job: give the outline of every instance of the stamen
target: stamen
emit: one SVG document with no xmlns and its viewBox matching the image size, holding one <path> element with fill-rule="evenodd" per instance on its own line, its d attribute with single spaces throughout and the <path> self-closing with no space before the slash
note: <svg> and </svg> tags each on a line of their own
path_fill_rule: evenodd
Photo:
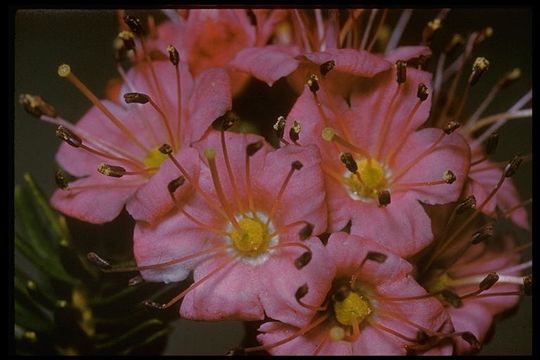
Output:
<svg viewBox="0 0 540 360">
<path fill-rule="evenodd" d="M 303 164 L 299 161 L 297 160 L 291 163 L 291 167 L 283 182 L 277 195 L 272 205 L 270 213 L 268 217 L 267 224 L 268 224 L 270 220 L 273 216 L 275 211 L 288 184 L 294 172 L 300 170 L 303 166 Z"/>
<path fill-rule="evenodd" d="M 425 46 L 430 46 L 431 43 L 433 39 L 435 33 L 442 27 L 442 23 L 441 19 L 437 18 L 435 18 L 427 23 L 423 30 L 422 35 L 422 39 L 421 44 Z"/>
<path fill-rule="evenodd" d="M 479 351 L 481 347 L 481 345 L 475 335 L 470 332 L 466 331 L 468 332 L 465 332 L 461 335 L 462 339 L 468 343 L 472 347 L 474 351 Z"/>
<path fill-rule="evenodd" d="M 388 11 L 388 9 L 384 9 L 376 29 L 374 33 L 373 37 L 366 50 L 366 51 L 371 52 L 371 51 L 377 40 L 381 30 L 384 24 Z"/>
<path fill-rule="evenodd" d="M 387 255 L 379 252 L 372 251 L 368 251 L 368 252 L 360 264 L 355 270 L 353 275 L 351 276 L 350 285 L 351 283 L 351 288 L 356 288 L 356 282 L 361 270 L 363 266 L 367 260 L 373 261 L 377 263 L 381 264 L 385 262 L 387 258 Z"/>
<path fill-rule="evenodd" d="M 408 342 L 415 343 L 416 339 L 411 338 L 404 335 L 397 331 L 387 327 L 379 323 L 378 323 L 372 319 L 368 318 L 369 319 L 366 319 L 369 325 L 372 326 L 377 329 L 388 333 L 400 338 Z"/>
<path fill-rule="evenodd" d="M 38 118 L 44 115 L 55 118 L 57 117 L 57 113 L 54 107 L 47 103 L 41 96 L 36 95 L 24 94 L 19 95 L 19 102 L 24 108 L 26 112 Z"/>
<path fill-rule="evenodd" d="M 329 142 L 334 141 L 338 144 L 348 149 L 353 151 L 358 154 L 363 156 L 369 158 L 371 157 L 367 151 L 354 145 L 347 141 L 337 134 L 334 129 L 330 127 L 323 128 L 323 130 L 321 135 L 323 139 Z"/>
<path fill-rule="evenodd" d="M 142 276 L 140 275 L 138 275 L 134 277 L 129 279 L 128 282 L 128 286 L 135 286 L 140 284 L 144 282 L 144 280 Z"/>
<path fill-rule="evenodd" d="M 311 237 L 314 227 L 314 225 L 310 223 L 306 223 L 306 224 L 298 233 L 300 240 L 305 240 Z"/>
<path fill-rule="evenodd" d="M 251 188 L 250 164 L 251 157 L 255 155 L 263 146 L 263 141 L 256 141 L 258 142 L 251 143 L 246 146 L 245 169 L 246 187 L 246 191 L 248 198 L 248 205 L 250 209 L 254 209 L 252 189 Z"/>
<path fill-rule="evenodd" d="M 82 142 L 81 138 L 69 130 L 62 126 L 58 126 L 56 130 L 56 136 L 67 143 L 71 146 L 77 148 L 81 146 Z"/>
<path fill-rule="evenodd" d="M 364 31 L 360 47 L 358 48 L 361 50 L 365 49 L 371 29 L 372 26 L 376 15 L 378 11 L 378 9 L 372 9 L 368 21 L 366 28 Z"/>
<path fill-rule="evenodd" d="M 294 121 L 293 124 L 290 129 L 289 133 L 289 137 L 291 141 L 295 144 L 296 144 L 299 139 L 299 136 L 301 129 L 300 123 L 296 121 Z"/>
<path fill-rule="evenodd" d="M 474 195 L 470 195 L 462 201 L 456 206 L 455 211 L 456 215 L 462 214 L 468 210 L 475 209 L 476 207 L 476 199 Z"/>
<path fill-rule="evenodd" d="M 87 254 L 87 259 L 103 271 L 106 270 L 110 270 L 112 267 L 109 262 L 108 262 L 102 258 L 94 252 L 91 252 Z"/>
<path fill-rule="evenodd" d="M 55 173 L 55 182 L 58 187 L 63 190 L 65 190 L 68 188 L 69 184 L 68 180 L 67 182 L 66 174 L 60 169 L 58 169 Z"/>
<path fill-rule="evenodd" d="M 470 132 L 472 134 L 486 126 L 491 124 L 495 125 L 503 119 L 503 123 L 509 120 L 516 119 L 524 118 L 528 118 L 532 116 L 532 108 L 527 109 L 519 110 L 520 111 L 500 113 L 483 118 L 479 120 L 471 127 Z M 500 127 L 501 126 L 497 126 L 493 131 L 486 131 L 488 137 L 494 131 Z M 480 139 L 485 140 L 485 136 L 481 135 L 476 141 L 480 143 Z"/>
<path fill-rule="evenodd" d="M 102 163 L 98 166 L 97 171 L 102 174 L 107 176 L 120 178 L 126 174 L 126 169 L 120 166 L 115 166 Z"/>
<path fill-rule="evenodd" d="M 447 289 L 443 289 L 440 293 L 444 300 L 449 303 L 449 304 L 455 308 L 459 308 L 463 306 L 462 300 L 461 299 L 456 293 L 451 290 Z"/>
<path fill-rule="evenodd" d="M 151 151 L 139 141 L 128 128 L 113 115 L 101 102 L 75 75 L 71 70 L 69 65 L 64 64 L 59 66 L 58 71 L 58 75 L 67 79 L 92 102 L 94 106 L 101 110 L 103 114 L 107 116 L 116 127 L 123 132 L 131 141 L 142 149 L 146 153 Z"/>
<path fill-rule="evenodd" d="M 177 118 L 177 134 L 179 139 L 181 139 L 181 134 L 182 112 L 183 108 L 181 94 L 181 81 L 179 65 L 180 60 L 178 51 L 173 45 L 169 45 L 167 49 L 169 54 L 169 59 L 172 64 L 175 68 L 176 82 L 177 104 L 177 109 L 178 113 Z"/>
<path fill-rule="evenodd" d="M 308 265 L 312 258 L 312 252 L 310 251 L 306 251 L 308 252 L 305 252 L 296 259 L 294 263 L 296 268 L 299 270 Z"/>
<path fill-rule="evenodd" d="M 503 212 L 502 218 L 508 219 L 509 218 L 510 218 L 512 213 L 516 210 L 523 207 L 527 206 L 532 203 L 532 198 L 529 198 L 529 199 Z"/>
<path fill-rule="evenodd" d="M 329 72 L 335 68 L 336 64 L 334 60 L 330 60 L 320 65 L 320 72 L 322 76 L 326 76 Z M 308 85 L 309 87 L 309 84 Z"/>
<path fill-rule="evenodd" d="M 235 256 L 230 259 L 209 273 L 198 281 L 194 283 L 185 290 L 165 304 L 156 303 L 156 302 L 149 300 L 144 301 L 143 304 L 148 307 L 155 308 L 161 310 L 167 309 L 185 297 L 188 293 L 201 285 L 211 277 L 218 272 L 224 269 L 228 266 L 235 263 L 238 259 L 239 256 Z"/>
<path fill-rule="evenodd" d="M 225 128 L 230 128 L 234 124 L 234 120 L 224 118 L 223 121 L 222 128 L 220 132 L 220 138 L 222 151 L 224 158 L 224 160 L 231 185 L 232 189 L 232 195 L 235 200 L 238 209 L 241 210 L 243 209 L 242 203 L 241 203 L 236 182 L 229 159 L 225 136 Z"/>
<path fill-rule="evenodd" d="M 487 223 L 481 230 L 474 233 L 472 237 L 471 242 L 473 245 L 483 242 L 487 242 L 491 241 L 494 237 L 494 227 L 492 223 Z"/>
<path fill-rule="evenodd" d="M 319 83 L 319 79 L 317 75 L 315 74 L 311 74 L 306 83 L 308 87 L 313 94 L 316 94 L 319 90 L 320 88 Z"/>
<path fill-rule="evenodd" d="M 304 48 L 307 52 L 311 52 L 313 51 L 307 35 L 308 34 L 305 27 L 300 15 L 298 9 L 294 9 L 293 12 L 295 16 L 296 23 L 298 24 L 300 31 L 299 31 L 303 41 Z"/>
<path fill-rule="evenodd" d="M 391 195 L 389 191 L 388 190 L 378 191 L 378 206 L 381 207 L 385 207 L 391 203 Z"/>
<path fill-rule="evenodd" d="M 394 186 L 393 190 L 394 192 L 399 191 L 405 191 L 414 188 L 424 186 L 429 186 L 447 184 L 452 184 L 455 182 L 456 178 L 455 174 L 450 170 L 446 170 L 443 175 L 441 180 L 427 181 L 423 182 L 407 183 L 401 183 Z"/>
<path fill-rule="evenodd" d="M 286 118 L 282 116 L 279 116 L 277 119 L 276 123 L 273 125 L 273 129 L 276 136 L 278 140 L 283 141 L 284 130 L 286 125 Z"/>
<path fill-rule="evenodd" d="M 242 231 L 240 226 L 231 210 L 227 201 L 220 182 L 219 175 L 216 165 L 215 160 L 215 150 L 210 148 L 204 150 L 204 154 L 208 162 L 209 167 L 211 174 L 212 180 L 219 200 L 229 220 L 238 231 Z"/>
</svg>

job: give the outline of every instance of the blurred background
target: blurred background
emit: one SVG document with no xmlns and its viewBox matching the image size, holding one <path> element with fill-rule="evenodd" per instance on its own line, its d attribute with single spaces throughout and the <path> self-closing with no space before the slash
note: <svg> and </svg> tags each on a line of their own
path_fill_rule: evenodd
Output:
<svg viewBox="0 0 540 360">
<path fill-rule="evenodd" d="M 55 107 L 59 115 L 75 123 L 90 107 L 89 102 L 70 84 L 56 75 L 58 64 L 68 63 L 81 80 L 102 99 L 107 80 L 117 76 L 112 50 L 112 42 L 118 31 L 117 12 L 92 10 L 18 10 L 15 24 L 15 103 L 21 93 L 38 94 Z M 478 47 L 475 56 L 484 56 L 491 62 L 490 69 L 471 93 L 468 108 L 470 113 L 474 104 L 478 104 L 502 74 L 518 66 L 522 71 L 522 78 L 503 92 L 488 110 L 488 115 L 505 111 L 531 88 L 532 46 L 531 14 L 528 9 L 470 9 L 453 9 L 448 15 L 441 31 L 437 33 L 435 42 L 441 47 L 456 31 L 464 35 L 491 25 L 494 30 L 493 36 Z M 55 127 L 33 118 L 16 103 L 14 120 L 15 138 L 15 183 L 20 183 L 25 172 L 31 173 L 48 196 L 55 190 L 54 173 L 56 168 L 54 155 L 60 143 L 55 134 Z M 223 354 L 229 349 L 240 344 L 244 334 L 242 323 L 233 321 L 214 323 L 177 320 L 165 354 Z M 532 353 L 532 297 L 527 297 L 521 303 L 517 311 L 498 325 L 492 339 L 481 351 L 481 355 L 526 355 Z M 517 152 L 528 155 L 532 148 L 531 119 L 513 120 L 501 129 L 499 147 L 494 157 L 502 162 Z M 400 45 L 418 45 L 424 24 L 436 16 L 438 10 L 418 9 L 414 11 Z M 531 162 L 527 162 L 517 173 L 514 180 L 523 199 L 531 197 L 532 177 Z M 253 109 L 261 108 L 256 99 L 262 91 L 268 91 L 263 84 L 253 82 L 241 102 L 252 104 Z M 267 128 L 278 115 L 286 114 L 292 103 L 285 103 L 265 113 L 259 128 Z M 387 23 L 393 25 L 398 20 L 400 9 L 389 11 Z M 277 84 L 277 88 L 264 94 L 279 98 L 283 92 L 279 88 L 283 84 Z M 531 241 L 531 233 L 516 231 L 523 241 Z M 129 10 L 129 14 L 142 16 L 148 12 Z M 158 21 L 164 18 L 160 12 L 152 12 Z M 89 237 L 88 233 L 79 235 L 74 231 L 73 236 Z M 279 103 L 272 98 L 270 104 Z M 525 256 L 531 258 L 530 250 Z"/>
</svg>

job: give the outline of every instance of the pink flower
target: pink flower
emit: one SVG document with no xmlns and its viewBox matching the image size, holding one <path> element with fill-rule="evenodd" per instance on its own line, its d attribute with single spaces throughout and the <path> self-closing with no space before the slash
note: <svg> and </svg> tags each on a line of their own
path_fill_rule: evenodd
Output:
<svg viewBox="0 0 540 360">
<path fill-rule="evenodd" d="M 121 92 L 127 105 L 104 100 L 100 101 L 79 81 L 66 64 L 60 67 L 59 74 L 69 79 L 95 104 L 75 126 L 57 117 L 45 120 L 62 125 L 57 134 L 67 142 L 62 144 L 56 157 L 59 164 L 78 179 L 64 189 L 55 191 L 51 201 L 55 208 L 69 215 L 91 223 L 103 223 L 114 219 L 125 205 L 135 219 L 153 222 L 172 208 L 168 191 L 161 185 L 178 176 L 176 168 L 158 148 L 165 143 L 171 144 L 179 160 L 196 178 L 199 166 L 196 160 L 196 150 L 188 148 L 191 143 L 201 138 L 213 121 L 230 109 L 231 99 L 229 79 L 226 73 L 219 69 L 208 70 L 194 80 L 182 62 L 178 72 L 171 63 L 154 62 L 149 65 L 139 64 L 129 72 Z M 178 193 L 179 197 L 190 192 L 189 184 Z"/>
<path fill-rule="evenodd" d="M 500 179 L 503 172 L 502 167 L 498 164 L 486 159 L 483 149 L 479 146 L 471 141 L 471 147 L 472 151 L 471 160 L 471 166 L 468 177 L 466 194 L 475 196 L 476 200 L 480 203 L 484 201 Z M 527 210 L 523 206 L 518 192 L 511 178 L 507 179 L 502 185 L 500 189 L 486 204 L 482 211 L 487 215 L 492 217 L 496 215 L 495 211 L 497 207 L 504 215 L 509 217 L 515 224 L 525 229 L 529 229 Z"/>
<path fill-rule="evenodd" d="M 301 325 L 284 322 L 267 322 L 260 327 L 261 333 L 258 338 L 262 346 L 245 350 L 250 351 L 264 349 L 275 355 L 403 355 L 414 349 L 428 351 L 432 345 L 426 344 L 444 339 L 448 330 L 448 318 L 439 302 L 431 297 L 413 279 L 411 275 L 413 269 L 411 265 L 382 246 L 363 238 L 341 232 L 332 234 L 326 246 L 327 254 L 327 261 L 331 267 L 332 287 L 322 296 L 317 296 L 321 301 L 313 302 L 306 299 L 312 292 L 317 291 L 308 282 L 296 292 L 297 301 L 312 310 Z M 449 354 L 452 347 L 446 344 L 428 353 L 433 354 Z"/>
<path fill-rule="evenodd" d="M 299 144 L 316 144 L 321 151 L 329 206 L 330 231 L 338 231 L 352 221 L 351 233 L 370 238 L 392 249 L 401 256 L 409 256 L 419 251 L 432 240 L 431 223 L 420 202 L 428 204 L 448 203 L 457 199 L 467 175 L 469 163 L 469 148 L 464 139 L 458 134 L 433 128 L 418 129 L 428 117 L 430 106 L 429 88 L 430 78 L 429 73 L 406 67 L 399 61 L 401 80 L 396 82 L 397 70 L 388 61 L 375 57 L 365 62 L 357 62 L 360 55 L 338 50 L 341 61 L 354 69 L 355 75 L 363 70 L 366 77 L 356 77 L 352 83 L 351 94 L 345 99 L 334 95 L 326 86 L 337 81 L 332 80 L 333 71 L 316 78 L 317 86 L 307 85 L 288 116 L 288 124 L 297 120 L 301 126 Z M 380 69 L 373 73 L 372 69 Z"/>
<path fill-rule="evenodd" d="M 234 9 L 193 9 L 188 12 L 186 20 L 178 15 L 173 17 L 174 21 L 169 21 L 157 26 L 157 38 L 149 42 L 149 48 L 165 51 L 168 45 L 173 44 L 179 51 L 181 57 L 186 59 L 191 72 L 196 75 L 211 67 L 221 67 L 228 68 L 230 61 L 244 48 L 258 45 L 263 47 L 274 31 L 275 24 L 280 21 L 286 14 L 284 10 L 270 10 L 260 9 L 256 10 Z M 233 93 L 237 93 L 245 84 L 249 77 L 242 73 L 230 71 L 233 87 Z"/>
<path fill-rule="evenodd" d="M 194 192 L 182 204 L 178 204 L 178 210 L 154 226 L 137 222 L 134 235 L 134 252 L 144 280 L 167 282 L 183 280 L 193 268 L 195 283 L 164 306 L 169 307 L 184 297 L 179 313 L 186 318 L 203 320 L 238 319 L 248 320 L 263 319 L 266 314 L 274 318 L 293 322 L 304 310 L 295 303 L 293 293 L 305 280 L 323 288 L 328 285 L 321 242 L 313 236 L 323 232 L 327 225 L 327 211 L 319 155 L 315 147 L 300 147 L 292 145 L 275 151 L 259 136 L 224 132 L 213 132 L 195 146 L 206 161 L 201 164 L 200 176 L 193 185 Z"/>
</svg>

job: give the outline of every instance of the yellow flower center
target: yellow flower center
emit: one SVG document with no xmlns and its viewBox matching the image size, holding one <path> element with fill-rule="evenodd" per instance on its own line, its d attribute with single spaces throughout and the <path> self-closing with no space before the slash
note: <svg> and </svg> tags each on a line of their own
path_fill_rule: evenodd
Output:
<svg viewBox="0 0 540 360">
<path fill-rule="evenodd" d="M 238 221 L 240 229 L 235 228 L 230 232 L 229 236 L 232 240 L 233 247 L 244 256 L 253 257 L 259 256 L 267 250 L 270 240 L 268 226 L 258 219 L 244 217 Z"/>
<path fill-rule="evenodd" d="M 385 170 L 384 166 L 375 159 L 369 158 L 371 159 L 363 159 L 356 162 L 358 169 L 356 174 L 348 174 L 345 180 L 349 191 L 358 198 L 363 199 L 377 199 L 379 191 L 386 190 L 388 187 Z"/>
<path fill-rule="evenodd" d="M 144 160 L 145 169 L 146 168 L 151 170 L 147 170 L 148 174 L 151 175 L 155 174 L 160 167 L 163 162 L 168 159 L 168 155 L 164 154 L 163 153 L 159 151 L 159 147 L 156 147 L 149 152 Z"/>
<path fill-rule="evenodd" d="M 355 321 L 361 323 L 372 311 L 369 303 L 363 296 L 351 291 L 346 297 L 343 301 L 334 301 L 334 310 L 337 321 L 341 324 L 346 326 L 350 326 Z"/>
</svg>

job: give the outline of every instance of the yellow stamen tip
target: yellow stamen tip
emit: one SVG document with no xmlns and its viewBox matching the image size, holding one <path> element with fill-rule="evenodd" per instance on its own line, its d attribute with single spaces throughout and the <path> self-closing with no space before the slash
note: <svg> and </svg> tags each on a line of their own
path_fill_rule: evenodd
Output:
<svg viewBox="0 0 540 360">
<path fill-rule="evenodd" d="M 204 150 L 204 155 L 207 159 L 211 160 L 215 158 L 215 150 L 212 148 L 208 148 Z"/>
<path fill-rule="evenodd" d="M 329 127 L 325 128 L 324 128 L 321 135 L 324 140 L 328 141 L 332 141 L 335 135 L 335 131 L 333 128 Z"/>
<path fill-rule="evenodd" d="M 58 75 L 61 77 L 66 77 L 70 75 L 71 74 L 71 70 L 70 66 L 66 64 L 63 64 L 58 67 Z"/>
</svg>

